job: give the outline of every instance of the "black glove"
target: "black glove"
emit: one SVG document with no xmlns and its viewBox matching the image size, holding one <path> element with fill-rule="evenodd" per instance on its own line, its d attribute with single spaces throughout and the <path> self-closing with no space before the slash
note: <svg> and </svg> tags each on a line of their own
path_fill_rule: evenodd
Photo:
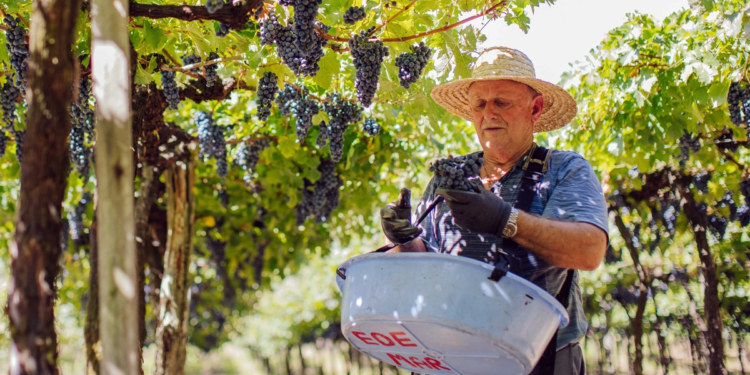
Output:
<svg viewBox="0 0 750 375">
<path fill-rule="evenodd" d="M 392 243 L 400 245 L 410 242 L 421 234 L 422 229 L 412 225 L 411 220 L 411 191 L 407 188 L 402 188 L 398 200 L 389 204 L 385 207 L 381 209 L 381 224 L 384 234 Z"/>
<path fill-rule="evenodd" d="M 436 194 L 444 197 L 446 203 L 450 208 L 456 224 L 460 227 L 475 233 L 482 233 L 494 235 L 498 237 L 502 237 L 502 232 L 506 225 L 510 216 L 512 205 L 506 202 L 501 198 L 493 193 L 485 189 L 482 184 L 472 180 L 473 187 L 476 192 L 439 188 L 436 190 Z"/>
</svg>

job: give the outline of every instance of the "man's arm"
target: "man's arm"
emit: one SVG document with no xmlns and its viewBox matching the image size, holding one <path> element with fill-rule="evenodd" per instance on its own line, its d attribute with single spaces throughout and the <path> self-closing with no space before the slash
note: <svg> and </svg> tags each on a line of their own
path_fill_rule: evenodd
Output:
<svg viewBox="0 0 750 375">
<path fill-rule="evenodd" d="M 531 251 L 553 266 L 564 268 L 587 270 L 593 270 L 597 268 L 603 259 L 607 246 L 607 236 L 603 230 L 595 225 L 583 222 L 569 222 L 549 219 L 519 211 L 517 222 L 517 232 L 513 239 L 517 243 Z"/>
</svg>

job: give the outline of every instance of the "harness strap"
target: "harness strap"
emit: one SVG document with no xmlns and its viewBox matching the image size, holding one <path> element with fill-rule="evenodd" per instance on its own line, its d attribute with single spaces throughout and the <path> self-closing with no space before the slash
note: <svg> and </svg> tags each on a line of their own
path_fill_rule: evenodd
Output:
<svg viewBox="0 0 750 375">
<path fill-rule="evenodd" d="M 545 349 L 539 361 L 531 373 L 533 375 L 553 375 L 555 366 L 556 356 L 557 341 L 559 329 L 555 331 L 555 333 Z M 566 310 L 568 309 L 569 303 L 570 292 L 575 271 L 570 268 L 567 272 L 566 278 L 559 293 L 556 297 L 556 300 L 561 303 Z"/>
</svg>

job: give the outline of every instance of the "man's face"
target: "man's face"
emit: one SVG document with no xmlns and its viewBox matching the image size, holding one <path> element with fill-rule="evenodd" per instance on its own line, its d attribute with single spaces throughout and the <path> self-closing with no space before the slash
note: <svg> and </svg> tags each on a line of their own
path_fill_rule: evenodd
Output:
<svg viewBox="0 0 750 375">
<path fill-rule="evenodd" d="M 500 150 L 511 155 L 517 152 L 523 152 L 533 139 L 533 125 L 541 116 L 544 104 L 542 95 L 534 96 L 534 92 L 528 85 L 508 80 L 496 80 L 492 81 L 476 81 L 469 88 L 469 104 L 472 112 L 475 129 L 482 147 L 486 152 L 490 150 Z M 517 151 L 516 147 L 524 150 Z"/>
</svg>

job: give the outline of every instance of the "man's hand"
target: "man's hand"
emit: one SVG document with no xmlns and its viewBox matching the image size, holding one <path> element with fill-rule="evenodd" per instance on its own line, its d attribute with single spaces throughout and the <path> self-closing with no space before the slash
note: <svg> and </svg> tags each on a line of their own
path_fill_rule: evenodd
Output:
<svg viewBox="0 0 750 375">
<path fill-rule="evenodd" d="M 486 189 L 479 183 L 476 180 L 471 182 L 478 193 L 458 190 L 439 188 L 436 190 L 436 194 L 444 197 L 448 206 L 451 210 L 455 223 L 460 227 L 475 233 L 482 233 L 494 235 L 498 237 L 502 237 L 502 232 L 508 221 L 512 209 L 512 205 L 506 202 L 501 198 Z"/>
<path fill-rule="evenodd" d="M 381 226 L 386 237 L 394 244 L 404 244 L 413 240 L 421 234 L 422 229 L 412 225 L 411 220 L 411 202 L 410 204 L 411 191 L 407 188 L 402 188 L 398 200 L 389 204 L 385 207 L 381 209 Z"/>
</svg>

